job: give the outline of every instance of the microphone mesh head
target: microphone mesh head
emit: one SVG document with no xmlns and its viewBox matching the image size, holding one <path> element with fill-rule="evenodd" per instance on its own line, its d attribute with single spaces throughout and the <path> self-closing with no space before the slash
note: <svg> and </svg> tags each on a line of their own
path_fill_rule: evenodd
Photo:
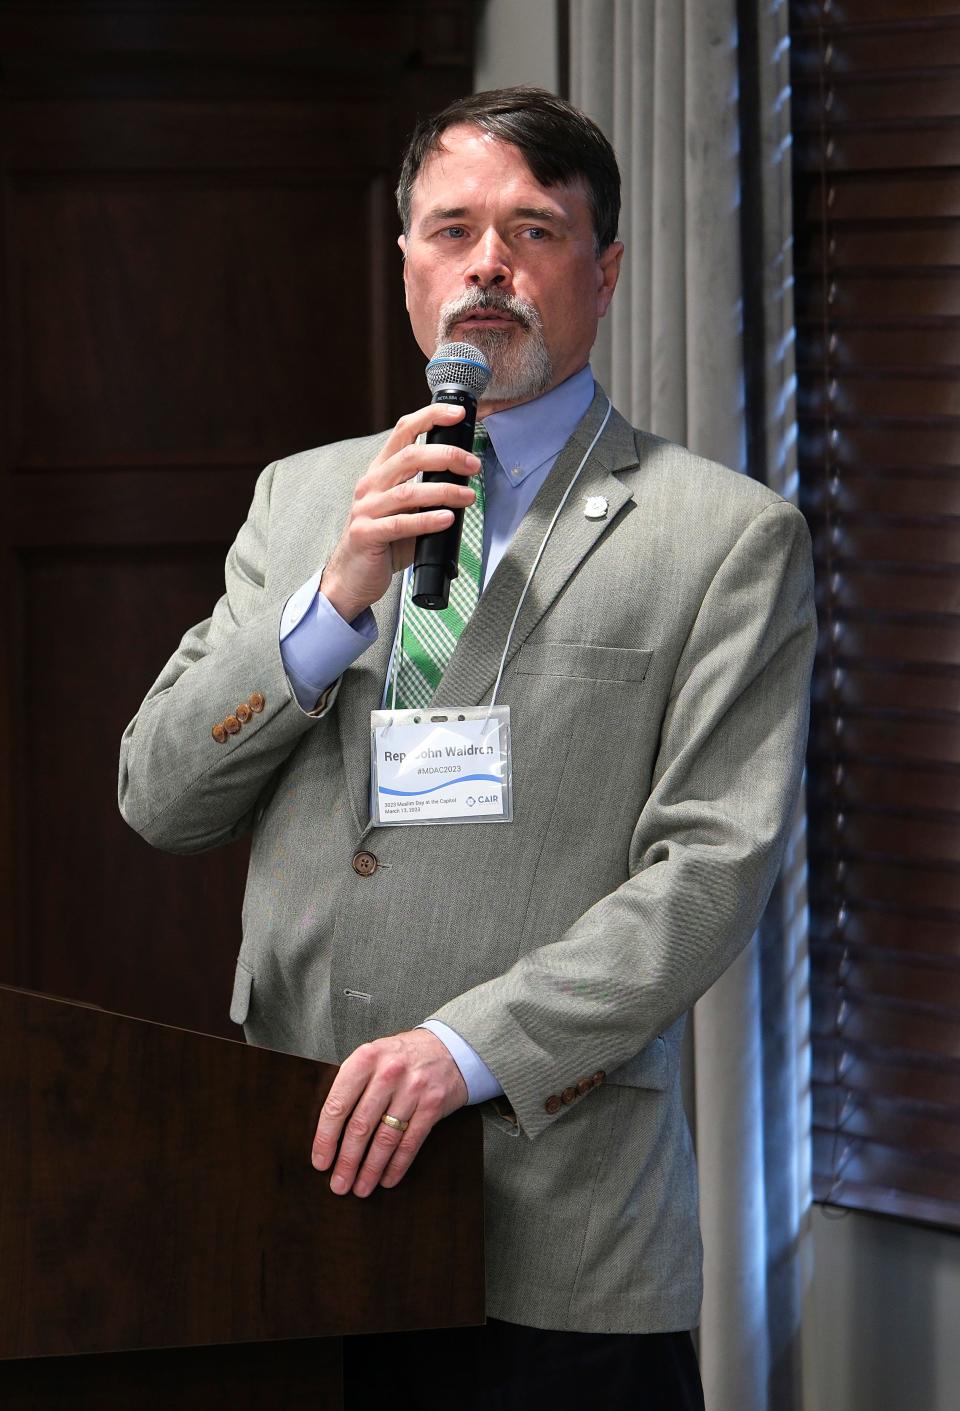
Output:
<svg viewBox="0 0 960 1411">
<path fill-rule="evenodd" d="M 440 345 L 426 366 L 426 377 L 432 394 L 441 387 L 452 384 L 464 388 L 478 398 L 483 393 L 493 373 L 482 352 L 467 342 L 448 342 Z"/>
</svg>

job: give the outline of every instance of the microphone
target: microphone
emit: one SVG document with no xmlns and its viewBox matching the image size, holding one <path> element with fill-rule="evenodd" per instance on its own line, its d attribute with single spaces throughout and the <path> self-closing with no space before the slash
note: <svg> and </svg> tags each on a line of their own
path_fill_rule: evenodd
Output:
<svg viewBox="0 0 960 1411">
<path fill-rule="evenodd" d="M 472 448 L 478 399 L 482 394 L 492 374 L 484 355 L 469 342 L 452 342 L 440 345 L 427 365 L 426 374 L 434 403 L 456 404 L 465 407 L 464 419 L 452 426 L 434 427 L 426 435 L 426 443 L 457 446 L 469 452 Z M 448 528 L 416 538 L 412 598 L 417 607 L 439 610 L 448 606 L 450 582 L 457 577 L 463 510 L 454 510 L 454 521 Z M 423 473 L 422 480 L 427 483 L 465 483 L 463 477 L 448 471 Z"/>
</svg>

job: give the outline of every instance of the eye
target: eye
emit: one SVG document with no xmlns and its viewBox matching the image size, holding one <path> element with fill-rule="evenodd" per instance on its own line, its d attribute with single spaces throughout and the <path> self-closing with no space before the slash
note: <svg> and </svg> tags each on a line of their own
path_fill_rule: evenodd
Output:
<svg viewBox="0 0 960 1411">
<path fill-rule="evenodd" d="M 540 227 L 529 227 L 523 233 L 532 240 L 541 241 L 549 237 L 550 232 L 544 228 Z"/>
<path fill-rule="evenodd" d="M 466 233 L 465 227 L 454 225 L 442 229 L 438 234 L 450 239 L 461 239 Z"/>
</svg>

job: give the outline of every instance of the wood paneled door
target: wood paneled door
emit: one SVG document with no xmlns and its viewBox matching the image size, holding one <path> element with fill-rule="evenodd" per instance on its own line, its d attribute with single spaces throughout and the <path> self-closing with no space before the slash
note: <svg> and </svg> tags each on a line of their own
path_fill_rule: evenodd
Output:
<svg viewBox="0 0 960 1411">
<path fill-rule="evenodd" d="M 226 1015 L 239 932 L 245 846 L 185 859 L 156 854 L 125 827 L 116 808 L 117 751 L 122 729 L 186 628 L 207 616 L 222 588 L 223 556 L 245 515 L 258 470 L 279 456 L 379 427 L 424 401 L 423 364 L 404 317 L 393 189 L 405 137 L 416 119 L 471 88 L 474 5 L 468 0 L 201 4 L 180 0 L 29 2 L 0 10 L 2 149 L 2 294 L 0 332 L 3 617 L 0 707 L 0 980 L 154 1019 L 237 1036 Z"/>
</svg>

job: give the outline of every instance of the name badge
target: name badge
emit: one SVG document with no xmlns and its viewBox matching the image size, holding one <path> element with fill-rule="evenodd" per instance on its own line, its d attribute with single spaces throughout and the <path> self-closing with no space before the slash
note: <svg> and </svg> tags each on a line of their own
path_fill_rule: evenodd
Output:
<svg viewBox="0 0 960 1411">
<path fill-rule="evenodd" d="M 510 714 L 508 706 L 413 710 L 379 710 L 371 712 L 371 819 L 378 827 L 391 825 L 508 822 L 512 820 L 512 779 Z"/>
</svg>

